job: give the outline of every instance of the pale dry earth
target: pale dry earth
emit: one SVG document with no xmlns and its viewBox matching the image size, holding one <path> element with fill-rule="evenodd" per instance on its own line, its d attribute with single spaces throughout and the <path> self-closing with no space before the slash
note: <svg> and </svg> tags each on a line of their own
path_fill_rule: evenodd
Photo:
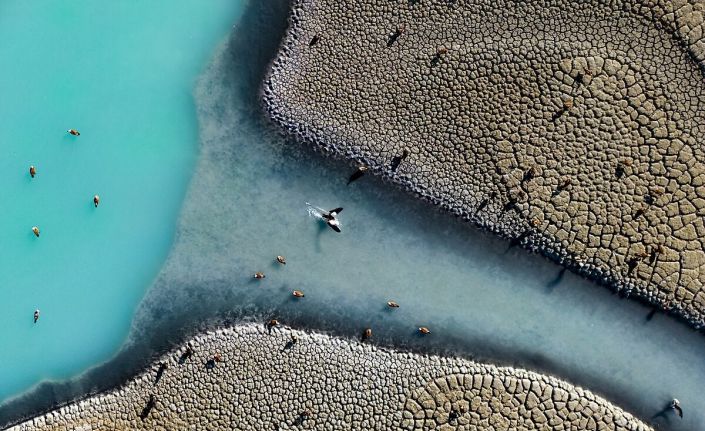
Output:
<svg viewBox="0 0 705 431">
<path fill-rule="evenodd" d="M 455 429 L 466 430 L 651 430 L 648 426 L 591 392 L 551 377 L 508 367 L 501 368 L 465 360 L 398 352 L 375 347 L 365 343 L 298 331 L 278 326 L 269 331 L 261 325 L 248 324 L 206 333 L 189 340 L 193 354 L 185 356 L 186 345 L 159 358 L 151 367 L 119 389 L 74 403 L 14 427 L 10 431 L 66 430 L 153 430 L 200 429 L 275 430 L 296 429 L 329 430 Z M 161 363 L 166 365 L 159 378 Z M 221 361 L 212 360 L 218 354 Z"/>
<path fill-rule="evenodd" d="M 705 133 L 703 1 L 620 0 L 616 1 L 382 0 L 343 2 L 336 0 L 297 0 L 294 5 L 290 29 L 264 87 L 264 101 L 270 116 L 290 133 L 329 152 L 370 166 L 372 171 L 453 212 L 612 287 L 627 296 L 633 295 L 679 315 L 698 328 L 705 324 L 705 186 L 705 155 L 702 144 Z"/>
</svg>

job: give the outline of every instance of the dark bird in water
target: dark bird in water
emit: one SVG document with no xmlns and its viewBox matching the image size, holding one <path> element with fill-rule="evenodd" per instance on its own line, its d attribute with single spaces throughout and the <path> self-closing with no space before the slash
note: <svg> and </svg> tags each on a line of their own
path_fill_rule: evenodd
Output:
<svg viewBox="0 0 705 431">
<path fill-rule="evenodd" d="M 361 340 L 364 341 L 372 337 L 372 332 L 371 328 L 366 328 L 363 332 L 362 337 L 361 335 Z"/>
<path fill-rule="evenodd" d="M 387 303 L 388 307 L 393 308 L 398 308 L 399 306 L 399 304 L 394 301 L 388 301 Z"/>
<path fill-rule="evenodd" d="M 75 136 L 80 136 L 80 132 L 74 129 L 69 129 L 67 132 L 72 135 Z"/>
<path fill-rule="evenodd" d="M 276 258 L 277 262 L 281 264 L 286 265 L 286 260 L 284 256 L 278 255 Z"/>
<path fill-rule="evenodd" d="M 671 408 L 676 411 L 680 418 L 681 417 L 682 419 L 683 415 L 683 411 L 681 407 L 680 408 L 680 404 L 679 400 L 674 398 L 671 403 Z"/>
<path fill-rule="evenodd" d="M 314 35 L 310 41 L 309 43 L 309 47 L 311 47 L 318 43 L 320 40 L 320 36 L 318 35 Z"/>
<path fill-rule="evenodd" d="M 419 333 L 424 334 L 422 335 L 430 334 L 431 331 L 426 327 L 419 327 L 418 329 Z"/>
<path fill-rule="evenodd" d="M 266 277 L 264 273 L 262 272 L 256 272 L 253 277 L 255 279 L 264 279 Z"/>
<path fill-rule="evenodd" d="M 34 323 L 38 323 L 37 322 L 40 316 L 40 310 L 38 309 L 37 308 L 34 312 Z"/>
<path fill-rule="evenodd" d="M 94 195 L 93 200 L 94 206 L 97 208 L 99 204 L 100 200 L 100 199 L 99 195 Z"/>
<path fill-rule="evenodd" d="M 303 292 L 299 290 L 294 290 L 292 294 L 293 294 L 294 297 L 299 298 L 303 298 L 305 296 Z"/>
<path fill-rule="evenodd" d="M 369 169 L 368 167 L 364 165 L 360 165 L 357 169 L 349 178 L 347 185 L 357 180 L 362 177 Z"/>
<path fill-rule="evenodd" d="M 34 178 L 36 174 L 36 169 L 34 165 L 30 166 L 29 171 L 31 178 Z"/>
<path fill-rule="evenodd" d="M 37 226 L 33 226 L 35 227 L 32 227 L 32 230 L 36 237 L 39 237 L 40 235 L 40 231 L 38 227 Z"/>
</svg>

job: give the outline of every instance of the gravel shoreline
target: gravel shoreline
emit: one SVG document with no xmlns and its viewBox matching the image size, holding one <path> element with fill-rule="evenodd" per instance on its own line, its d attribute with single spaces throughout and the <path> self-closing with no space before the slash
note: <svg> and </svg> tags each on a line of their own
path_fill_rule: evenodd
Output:
<svg viewBox="0 0 705 431">
<path fill-rule="evenodd" d="M 651 430 L 644 423 L 592 393 L 552 377 L 509 367 L 496 367 L 465 360 L 392 351 L 364 343 L 294 330 L 280 326 L 268 329 L 261 325 L 246 324 L 204 333 L 156 360 L 151 367 L 118 389 L 71 404 L 13 427 L 10 431 L 49 430 L 147 429 L 366 429 L 469 429 L 498 430 L 543 428 L 585 430 L 602 429 L 625 430 Z"/>
<path fill-rule="evenodd" d="M 329 0 L 294 1 L 289 30 L 263 88 L 264 105 L 271 119 L 290 135 L 327 153 L 369 166 L 370 171 L 440 207 L 616 290 L 621 295 L 635 297 L 686 320 L 696 329 L 705 326 L 705 271 L 699 271 L 705 263 L 705 154 L 699 143 L 705 136 L 705 94 L 701 76 L 705 47 L 702 34 L 703 4 L 688 1 L 536 2 L 524 4 L 478 1 L 366 1 L 352 8 Z"/>
</svg>

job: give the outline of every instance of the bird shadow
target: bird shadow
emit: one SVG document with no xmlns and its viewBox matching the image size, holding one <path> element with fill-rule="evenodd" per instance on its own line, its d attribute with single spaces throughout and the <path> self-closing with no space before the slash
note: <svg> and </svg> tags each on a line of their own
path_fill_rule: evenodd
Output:
<svg viewBox="0 0 705 431">
<path fill-rule="evenodd" d="M 552 292 L 562 281 L 566 272 L 567 272 L 567 268 L 563 267 L 557 274 L 555 278 L 549 281 L 546 285 L 547 291 Z"/>
<path fill-rule="evenodd" d="M 189 349 L 188 349 L 180 355 L 178 362 L 180 365 L 185 363 L 188 358 L 192 356 L 193 352 Z"/>
<path fill-rule="evenodd" d="M 148 416 L 151 411 L 154 407 L 155 403 L 155 400 L 154 395 L 150 395 L 149 399 L 147 403 L 140 413 L 139 417 L 140 416 L 141 420 L 145 420 Z"/>
<path fill-rule="evenodd" d="M 165 364 L 161 364 L 157 371 L 156 376 L 154 383 L 155 385 L 160 381 L 163 376 L 164 372 L 166 371 L 167 367 Z"/>
<path fill-rule="evenodd" d="M 282 349 L 282 351 L 286 351 L 291 349 L 294 347 L 295 343 L 293 340 L 289 340 L 284 346 Z"/>
<path fill-rule="evenodd" d="M 403 157 L 401 156 L 394 156 L 391 161 L 390 166 L 392 172 L 396 172 L 400 165 L 403 160 Z"/>
<path fill-rule="evenodd" d="M 322 252 L 321 238 L 324 233 L 328 228 L 326 224 L 321 220 L 319 220 L 318 223 L 318 229 L 316 233 L 316 251 L 318 252 Z"/>
<path fill-rule="evenodd" d="M 654 420 L 658 418 L 662 418 L 668 422 L 670 422 L 670 417 L 668 413 L 669 413 L 671 409 L 669 405 L 664 408 L 652 416 L 651 419 Z"/>
<path fill-rule="evenodd" d="M 531 233 L 528 229 L 516 237 L 511 239 L 508 246 L 505 250 L 503 254 L 505 255 L 507 254 L 513 249 L 520 245 L 521 245 L 522 241 L 528 237 Z"/>
</svg>

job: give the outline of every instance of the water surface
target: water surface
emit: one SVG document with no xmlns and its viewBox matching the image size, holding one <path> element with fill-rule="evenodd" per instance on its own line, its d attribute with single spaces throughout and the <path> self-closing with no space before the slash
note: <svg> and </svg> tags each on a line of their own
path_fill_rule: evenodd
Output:
<svg viewBox="0 0 705 431">
<path fill-rule="evenodd" d="M 0 153 L 0 344 L 0 401 L 44 379 L 66 378 L 112 356 L 125 339 L 137 304 L 155 277 L 170 248 L 177 216 L 197 156 L 197 127 L 192 92 L 198 74 L 241 11 L 242 1 L 212 0 L 206 8 L 201 0 L 135 2 L 82 0 L 62 1 L 3 0 L 0 4 L 0 95 Z M 78 139 L 65 133 L 69 127 L 82 132 Z M 30 229 L 36 224 L 41 229 L 41 237 L 36 239 Z M 93 208 L 93 195 L 101 195 L 100 208 Z M 41 309 L 40 322 L 33 324 L 33 311 Z M 30 179 L 28 166 L 36 165 L 37 177 Z"/>
</svg>

